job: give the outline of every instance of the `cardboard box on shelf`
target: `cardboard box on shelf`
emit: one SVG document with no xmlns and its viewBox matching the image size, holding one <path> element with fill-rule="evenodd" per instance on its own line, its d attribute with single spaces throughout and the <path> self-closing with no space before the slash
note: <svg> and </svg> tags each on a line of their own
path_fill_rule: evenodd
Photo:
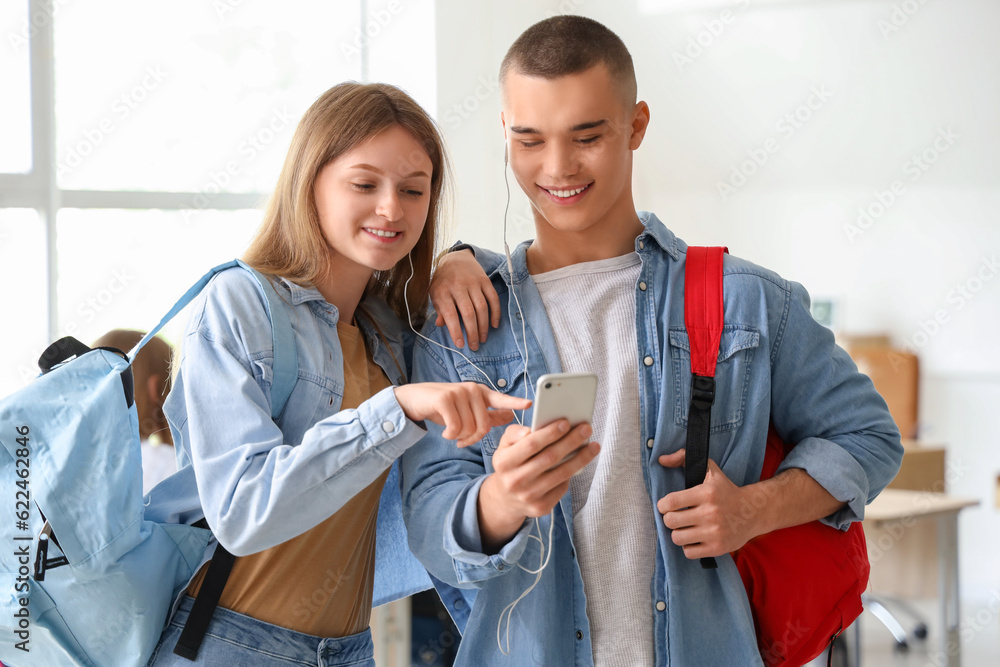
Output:
<svg viewBox="0 0 1000 667">
<path fill-rule="evenodd" d="M 919 364 L 916 356 L 903 350 L 891 347 L 888 336 L 876 335 L 872 336 L 850 336 L 844 338 L 845 347 L 861 371 L 870 377 L 876 389 L 887 403 L 891 414 L 904 439 L 912 439 L 918 437 L 918 408 Z"/>
<path fill-rule="evenodd" d="M 894 479 L 888 484 L 888 488 L 894 488 L 942 493 L 947 492 L 946 486 L 945 463 L 945 447 L 939 444 L 919 443 L 915 441 L 903 439 L 904 450 L 903 460 L 899 471 Z"/>
</svg>

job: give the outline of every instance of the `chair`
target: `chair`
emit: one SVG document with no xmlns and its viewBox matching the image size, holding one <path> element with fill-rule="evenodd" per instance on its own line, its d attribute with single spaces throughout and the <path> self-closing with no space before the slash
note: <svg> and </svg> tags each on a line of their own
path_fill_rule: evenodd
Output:
<svg viewBox="0 0 1000 667">
<path fill-rule="evenodd" d="M 862 594 L 862 600 L 866 610 L 871 612 L 889 631 L 895 639 L 897 650 L 906 651 L 909 647 L 909 636 L 901 623 L 889 608 L 888 604 L 908 614 L 915 622 L 912 633 L 915 638 L 922 640 L 926 638 L 928 633 L 928 626 L 922 615 L 911 605 L 898 597 L 881 594 Z"/>
</svg>

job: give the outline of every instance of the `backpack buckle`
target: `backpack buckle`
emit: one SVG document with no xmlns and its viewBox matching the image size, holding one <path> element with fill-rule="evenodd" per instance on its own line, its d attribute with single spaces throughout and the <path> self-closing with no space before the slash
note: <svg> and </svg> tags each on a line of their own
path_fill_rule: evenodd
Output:
<svg viewBox="0 0 1000 667">
<path fill-rule="evenodd" d="M 34 565 L 34 571 L 33 576 L 34 580 L 40 582 L 44 581 L 46 571 L 64 565 L 68 565 L 68 559 L 64 556 L 52 559 L 48 559 L 48 551 L 49 537 L 51 534 L 51 525 L 46 521 L 38 536 L 37 543 L 36 557 Z"/>
<path fill-rule="evenodd" d="M 692 374 L 692 382 L 691 405 L 702 410 L 707 410 L 714 404 L 715 392 L 715 378 Z"/>
</svg>

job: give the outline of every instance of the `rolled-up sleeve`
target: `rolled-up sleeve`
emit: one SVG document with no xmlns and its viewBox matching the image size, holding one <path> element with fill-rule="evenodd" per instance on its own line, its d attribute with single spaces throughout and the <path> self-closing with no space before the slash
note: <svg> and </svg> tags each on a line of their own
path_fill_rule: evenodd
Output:
<svg viewBox="0 0 1000 667">
<path fill-rule="evenodd" d="M 823 522 L 845 530 L 851 522 L 863 519 L 865 506 L 875 498 L 897 473 L 902 459 L 900 435 L 884 401 L 868 377 L 860 372 L 845 351 L 835 344 L 832 332 L 816 322 L 810 315 L 808 294 L 800 284 L 792 283 L 786 293 L 779 334 L 772 351 L 771 419 L 780 435 L 795 446 L 778 469 L 802 468 L 836 499 L 847 504 Z"/>
</svg>

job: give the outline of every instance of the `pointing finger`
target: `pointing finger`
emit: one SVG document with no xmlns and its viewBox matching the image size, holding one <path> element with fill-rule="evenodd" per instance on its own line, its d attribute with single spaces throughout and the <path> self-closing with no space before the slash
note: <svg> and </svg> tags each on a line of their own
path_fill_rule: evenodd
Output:
<svg viewBox="0 0 1000 667">
<path fill-rule="evenodd" d="M 532 402 L 530 399 L 500 393 L 483 387 L 484 398 L 487 405 L 493 408 L 505 408 L 515 410 L 524 410 L 531 406 Z"/>
</svg>

